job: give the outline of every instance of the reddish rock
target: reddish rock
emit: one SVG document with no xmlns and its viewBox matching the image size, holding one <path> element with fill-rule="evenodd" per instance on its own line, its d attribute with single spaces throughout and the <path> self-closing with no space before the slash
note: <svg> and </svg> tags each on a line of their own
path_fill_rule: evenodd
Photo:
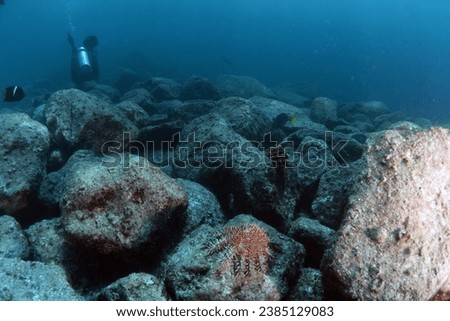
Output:
<svg viewBox="0 0 450 321">
<path fill-rule="evenodd" d="M 183 188 L 174 180 L 164 174 L 145 159 L 134 155 L 125 154 L 120 164 L 113 165 L 108 158 L 92 157 L 78 163 L 68 174 L 60 204 L 62 214 L 63 224 L 70 240 L 78 245 L 90 248 L 105 254 L 123 252 L 137 249 L 142 246 L 149 245 L 153 248 L 158 249 L 162 248 L 161 239 L 171 235 L 167 231 L 176 232 L 173 223 L 181 220 L 187 205 L 187 200 Z"/>
<path fill-rule="evenodd" d="M 450 174 L 450 131 L 440 128 L 433 128 L 426 131 L 408 130 L 390 130 L 371 136 L 367 143 L 367 149 L 362 161 L 361 174 L 357 182 L 335 244 L 321 264 L 325 280 L 325 288 L 329 295 L 343 294 L 349 298 L 361 300 L 429 300 L 440 290 L 450 274 Z"/>
</svg>

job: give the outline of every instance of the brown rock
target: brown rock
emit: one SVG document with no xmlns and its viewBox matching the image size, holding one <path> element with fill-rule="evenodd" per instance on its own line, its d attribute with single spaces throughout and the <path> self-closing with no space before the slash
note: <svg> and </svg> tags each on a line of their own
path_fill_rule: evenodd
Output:
<svg viewBox="0 0 450 321">
<path fill-rule="evenodd" d="M 156 249 L 161 248 L 161 240 L 171 234 L 166 231 L 176 232 L 173 225 L 175 221 L 179 221 L 187 206 L 187 200 L 183 188 L 174 180 L 164 174 L 145 159 L 134 155 L 124 154 L 121 164 L 108 163 L 108 158 L 93 157 L 77 164 L 68 175 L 60 205 L 64 227 L 70 240 L 78 245 L 93 249 L 104 254 L 115 253 L 123 253 L 149 244 Z"/>
<path fill-rule="evenodd" d="M 450 131 L 440 128 L 433 128 L 427 131 L 407 130 L 389 130 L 370 137 L 367 143 L 367 149 L 362 161 L 362 170 L 349 204 L 342 227 L 339 231 L 336 243 L 322 263 L 326 291 L 332 296 L 338 293 L 347 297 L 360 300 L 430 300 L 443 285 L 450 274 L 450 163 Z"/>
</svg>

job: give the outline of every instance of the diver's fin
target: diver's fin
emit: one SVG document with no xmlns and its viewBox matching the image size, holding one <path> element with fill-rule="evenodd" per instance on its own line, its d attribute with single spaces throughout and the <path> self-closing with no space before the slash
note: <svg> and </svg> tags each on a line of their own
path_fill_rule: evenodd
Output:
<svg viewBox="0 0 450 321">
<path fill-rule="evenodd" d="M 88 50 L 92 50 L 98 45 L 98 41 L 96 36 L 88 36 L 84 41 L 83 43 L 84 47 Z"/>
</svg>

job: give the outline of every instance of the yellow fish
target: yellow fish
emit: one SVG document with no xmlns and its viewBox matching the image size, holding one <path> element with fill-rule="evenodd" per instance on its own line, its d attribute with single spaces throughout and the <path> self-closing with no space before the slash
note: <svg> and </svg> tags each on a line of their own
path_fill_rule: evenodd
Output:
<svg viewBox="0 0 450 321">
<path fill-rule="evenodd" d="M 292 124 L 292 125 L 296 125 L 297 121 L 297 117 L 294 113 L 290 118 L 290 120 Z"/>
</svg>

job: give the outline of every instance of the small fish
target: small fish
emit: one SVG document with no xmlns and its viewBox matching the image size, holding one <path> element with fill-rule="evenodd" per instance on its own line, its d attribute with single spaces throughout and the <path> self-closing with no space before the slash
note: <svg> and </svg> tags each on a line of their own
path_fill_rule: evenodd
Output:
<svg viewBox="0 0 450 321">
<path fill-rule="evenodd" d="M 25 94 L 23 89 L 17 86 L 10 86 L 6 88 L 5 87 L 3 95 L 5 103 L 6 102 L 17 102 L 21 100 L 25 97 Z"/>
<path fill-rule="evenodd" d="M 297 115 L 293 114 L 290 118 L 290 120 L 292 124 L 293 125 L 295 126 L 297 122 Z"/>
</svg>

